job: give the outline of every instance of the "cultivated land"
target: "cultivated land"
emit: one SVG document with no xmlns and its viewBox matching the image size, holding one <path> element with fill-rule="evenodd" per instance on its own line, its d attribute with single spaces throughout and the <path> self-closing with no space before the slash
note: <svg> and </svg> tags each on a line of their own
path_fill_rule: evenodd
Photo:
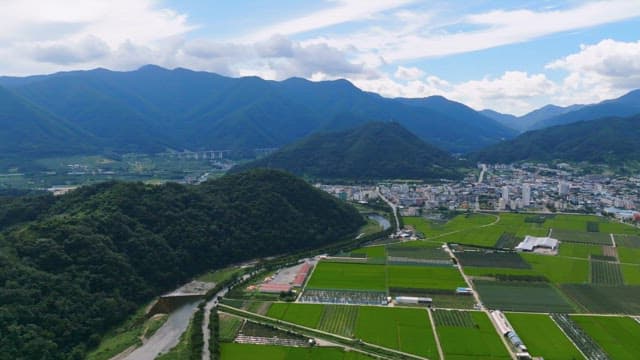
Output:
<svg viewBox="0 0 640 360">
<path fill-rule="evenodd" d="M 439 358 L 438 343 L 446 359 L 460 360 L 483 359 L 510 359 L 509 351 L 485 312 L 471 310 L 475 301 L 473 296 L 455 295 L 455 287 L 468 286 L 461 273 L 467 275 L 485 308 L 503 310 L 532 355 L 552 359 L 584 359 L 572 341 L 578 341 L 581 350 L 593 356 L 606 351 L 611 359 L 632 359 L 640 350 L 636 346 L 640 324 L 630 317 L 590 316 L 586 314 L 640 314 L 640 230 L 595 216 L 502 214 L 462 214 L 443 221 L 433 221 L 418 217 L 402 219 L 425 235 L 426 239 L 373 246 L 343 251 L 340 256 L 352 259 L 326 259 L 318 263 L 303 293 L 311 303 L 289 303 L 266 301 L 224 301 L 256 313 L 339 336 L 355 345 L 358 341 L 435 360 Z M 250 358 L 281 359 L 360 359 L 366 356 L 337 349 L 295 349 L 278 346 L 261 346 L 224 343 L 222 349 L 222 359 Z M 557 255 L 509 252 L 526 235 L 545 236 L 550 233 L 563 238 Z M 355 302 L 372 298 L 375 305 L 387 296 L 432 296 L 432 326 L 426 306 L 397 304 L 393 307 L 331 304 L 318 302 Z M 237 320 L 225 319 L 221 327 L 226 342 L 237 330 Z M 450 253 L 441 247 L 447 243 L 462 267 L 453 267 Z M 612 247 L 611 233 L 616 240 L 616 248 Z M 583 312 L 585 316 L 562 316 Z M 398 353 L 389 358 L 402 358 Z M 276 300 L 276 295 L 264 298 Z"/>
<path fill-rule="evenodd" d="M 557 360 L 584 359 L 580 352 L 562 332 L 560 329 L 548 315 L 544 314 L 533 314 L 507 313 L 507 318 L 517 333 L 526 345 L 531 355 L 543 357 L 546 360 Z"/>
</svg>

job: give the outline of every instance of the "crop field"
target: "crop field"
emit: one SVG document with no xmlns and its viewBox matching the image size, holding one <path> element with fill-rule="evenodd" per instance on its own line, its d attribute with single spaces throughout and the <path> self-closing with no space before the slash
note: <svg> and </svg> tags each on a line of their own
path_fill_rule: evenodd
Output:
<svg viewBox="0 0 640 360">
<path fill-rule="evenodd" d="M 537 273 L 546 277 L 552 282 L 557 284 L 570 283 L 588 283 L 589 279 L 589 261 L 586 259 L 580 259 L 568 258 L 557 256 L 551 256 L 535 254 L 523 253 L 522 256 L 532 267 Z"/>
<path fill-rule="evenodd" d="M 463 266 L 482 267 L 496 267 L 507 268 L 526 269 L 531 268 L 531 265 L 524 261 L 518 253 L 512 252 L 496 252 L 474 251 L 465 251 L 463 252 L 457 252 L 455 255 Z"/>
<path fill-rule="evenodd" d="M 220 341 L 225 342 L 230 342 L 234 340 L 242 324 L 243 320 L 240 318 L 231 315 L 225 314 L 220 314 L 220 320 L 219 335 Z"/>
<path fill-rule="evenodd" d="M 298 302 L 306 303 L 350 304 L 369 305 L 379 305 L 386 302 L 387 293 L 382 291 L 350 290 L 305 289 Z"/>
<path fill-rule="evenodd" d="M 573 301 L 583 308 L 583 312 L 603 314 L 635 314 L 640 315 L 640 286 L 604 286 L 584 284 L 567 284 L 561 286 L 562 291 Z"/>
<path fill-rule="evenodd" d="M 511 311 L 554 312 L 570 312 L 574 311 L 574 307 L 567 301 L 557 289 L 550 284 L 541 282 L 510 282 L 488 281 L 474 281 L 475 286 L 484 304 L 491 309 L 495 309 Z"/>
<path fill-rule="evenodd" d="M 437 325 L 436 327 L 442 348 L 445 355 L 446 359 L 459 360 L 470 360 L 474 359 L 489 360 L 505 360 L 510 359 L 510 355 L 501 340 L 486 314 L 482 312 L 473 311 L 469 313 L 474 325 L 470 327 L 465 323 L 462 324 L 466 326 L 455 326 Z"/>
<path fill-rule="evenodd" d="M 577 257 L 587 259 L 592 255 L 603 255 L 603 247 L 600 245 L 595 245 L 576 243 L 572 243 L 566 242 L 560 244 L 559 249 L 559 255 L 569 257 Z"/>
<path fill-rule="evenodd" d="M 458 231 L 489 224 L 495 221 L 495 216 L 484 214 L 475 214 L 469 215 L 465 214 L 461 214 L 446 222 L 439 222 L 430 220 L 420 217 L 403 217 L 403 222 L 407 225 L 411 225 L 418 231 L 423 233 L 428 238 L 440 235 L 454 231 Z"/>
<path fill-rule="evenodd" d="M 554 233 L 556 229 L 561 230 L 566 230 L 580 232 L 585 232 L 587 228 L 587 223 L 592 222 L 598 223 L 602 223 L 606 222 L 606 219 L 593 215 L 575 215 L 557 214 L 552 218 L 547 220 L 545 223 L 546 226 L 554 229 Z M 600 231 L 604 232 L 603 228 Z"/>
<path fill-rule="evenodd" d="M 385 265 L 341 263 L 322 261 L 318 264 L 307 284 L 307 288 L 314 289 L 341 289 L 364 290 L 377 290 L 386 291 L 385 276 Z"/>
<path fill-rule="evenodd" d="M 422 309 L 371 307 L 360 307 L 356 325 L 356 337 L 363 341 L 406 352 L 427 357 L 431 359 L 438 359 L 438 354 L 427 311 Z"/>
<path fill-rule="evenodd" d="M 640 248 L 617 247 L 616 249 L 618 254 L 619 262 L 625 263 L 640 264 Z"/>
<path fill-rule="evenodd" d="M 463 286 L 467 286 L 458 269 L 452 267 L 426 267 L 404 266 L 400 265 L 394 266 L 387 266 L 388 283 L 389 289 L 433 289 L 454 290 L 458 287 Z"/>
<path fill-rule="evenodd" d="M 307 304 L 285 303 L 273 303 L 267 313 L 267 316 L 308 327 L 316 327 L 322 316 L 323 310 L 323 305 L 319 304 Z"/>
<path fill-rule="evenodd" d="M 563 230 L 554 228 L 550 236 L 564 242 L 569 242 L 590 244 L 603 245 L 612 245 L 611 235 L 608 233 L 579 231 Z"/>
<path fill-rule="evenodd" d="M 498 239 L 495 245 L 493 246 L 496 248 L 507 248 L 512 249 L 520 243 L 523 239 L 519 237 L 514 233 L 510 232 L 503 232 L 501 236 Z"/>
<path fill-rule="evenodd" d="M 636 235 L 615 234 L 614 236 L 617 246 L 626 247 L 636 248 L 640 248 L 640 236 Z"/>
<path fill-rule="evenodd" d="M 625 284 L 626 285 L 640 285 L 640 265 L 632 264 L 621 264 L 621 267 Z"/>
<path fill-rule="evenodd" d="M 622 285 L 624 284 L 622 272 L 620 266 L 620 264 L 612 262 L 607 261 L 593 260 L 593 258 L 590 262 L 591 274 L 591 283 L 595 284 L 604 285 Z"/>
<path fill-rule="evenodd" d="M 379 245 L 377 246 L 369 246 L 354 250 L 351 252 L 351 256 L 361 257 L 363 255 L 368 258 L 385 258 L 386 254 L 385 246 Z"/>
<path fill-rule="evenodd" d="M 358 360 L 371 359 L 370 357 L 356 352 L 347 352 L 339 348 L 323 347 L 313 347 L 309 348 L 301 347 L 291 347 L 268 345 L 238 344 L 237 343 L 223 343 L 221 346 L 221 360 L 251 359 L 270 360 L 285 360 L 290 359 L 313 360 Z"/>
<path fill-rule="evenodd" d="M 509 321 L 519 336 L 527 347 L 532 356 L 537 356 L 542 357 L 546 360 L 555 360 L 584 359 L 580 352 L 562 332 L 549 315 L 543 314 L 531 314 L 507 313 L 506 315 Z"/>
<path fill-rule="evenodd" d="M 608 358 L 604 351 L 597 342 L 593 339 L 567 315 L 563 314 L 552 314 L 551 316 L 554 321 L 581 351 L 588 360 L 597 360 L 608 359 Z"/>
<path fill-rule="evenodd" d="M 469 327 L 471 328 L 475 326 L 471 313 L 467 311 L 447 310 L 433 310 L 433 316 L 436 326 L 464 327 Z"/>
<path fill-rule="evenodd" d="M 432 246 L 400 246 L 397 245 L 393 246 L 389 246 L 387 249 L 387 253 L 389 257 L 404 257 L 412 259 L 435 260 L 450 260 L 449 254 L 439 246 L 436 247 Z"/>
<path fill-rule="evenodd" d="M 317 327 L 321 330 L 332 333 L 348 337 L 354 337 L 355 333 L 355 326 L 359 308 L 358 306 L 334 305 L 325 305 L 319 322 Z"/>
<path fill-rule="evenodd" d="M 571 316 L 572 320 L 590 336 L 594 340 L 595 340 L 611 359 L 630 360 L 638 359 L 638 354 L 640 354 L 640 324 L 636 321 L 628 317 L 610 317 L 588 316 Z"/>
</svg>

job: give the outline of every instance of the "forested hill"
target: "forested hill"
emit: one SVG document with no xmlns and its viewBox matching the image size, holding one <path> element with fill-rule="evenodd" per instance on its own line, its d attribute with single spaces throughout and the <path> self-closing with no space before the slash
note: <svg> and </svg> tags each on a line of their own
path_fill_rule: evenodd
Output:
<svg viewBox="0 0 640 360">
<path fill-rule="evenodd" d="M 435 180 L 443 178 L 457 178 L 461 176 L 457 170 L 458 162 L 447 153 L 423 141 L 396 122 L 371 122 L 356 128 L 340 132 L 323 133 L 311 136 L 258 160 L 236 167 L 232 171 L 240 171 L 247 168 L 270 168 L 283 169 L 298 175 L 314 178 L 356 180 L 389 179 L 414 179 Z"/>
<path fill-rule="evenodd" d="M 202 272 L 234 262 L 321 246 L 354 233 L 364 221 L 355 209 L 310 186 L 306 182 L 279 171 L 259 170 L 224 177 L 196 186 L 169 184 L 159 186 L 115 182 L 80 188 L 60 198 L 46 196 L 0 200 L 0 333 L 0 352 L 5 359 L 53 359 L 82 358 L 87 349 L 98 343 L 101 334 L 122 321 L 145 302 Z"/>
<path fill-rule="evenodd" d="M 594 163 L 620 164 L 640 159 L 640 150 L 638 139 L 640 139 L 640 115 L 629 118 L 607 118 L 596 120 L 579 122 L 527 132 L 514 139 L 491 146 L 476 153 L 472 156 L 475 160 L 496 163 L 508 163 L 527 160 L 549 161 L 553 160 L 574 161 L 586 161 Z"/>
</svg>

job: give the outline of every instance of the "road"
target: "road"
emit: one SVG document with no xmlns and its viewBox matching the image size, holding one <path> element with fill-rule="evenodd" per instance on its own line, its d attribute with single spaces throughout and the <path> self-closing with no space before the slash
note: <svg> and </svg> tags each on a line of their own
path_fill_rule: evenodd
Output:
<svg viewBox="0 0 640 360">
<path fill-rule="evenodd" d="M 486 165 L 484 164 L 481 165 L 482 169 L 479 176 L 477 183 L 479 184 L 483 182 L 484 176 L 487 169 Z"/>
<path fill-rule="evenodd" d="M 122 359 L 129 360 L 152 360 L 162 353 L 166 353 L 178 344 L 180 337 L 188 327 L 190 320 L 197 308 L 199 301 L 186 304 L 171 313 L 161 328 L 143 345 L 132 352 Z"/>
<path fill-rule="evenodd" d="M 397 206 L 394 204 L 384 196 L 381 192 L 379 186 L 377 189 L 378 194 L 382 200 L 386 202 L 392 209 L 394 216 L 394 217 L 396 224 L 396 229 L 399 230 L 401 229 L 397 211 Z"/>
</svg>

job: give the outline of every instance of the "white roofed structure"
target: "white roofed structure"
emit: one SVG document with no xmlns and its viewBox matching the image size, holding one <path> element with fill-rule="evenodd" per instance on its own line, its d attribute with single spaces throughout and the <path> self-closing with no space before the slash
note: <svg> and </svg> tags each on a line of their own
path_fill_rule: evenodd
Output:
<svg viewBox="0 0 640 360">
<path fill-rule="evenodd" d="M 515 247 L 515 250 L 520 251 L 524 251 L 531 252 L 538 248 L 548 249 L 552 250 L 556 250 L 558 246 L 559 242 L 558 240 L 553 238 L 547 237 L 535 237 L 527 235 L 524 240 Z"/>
</svg>

